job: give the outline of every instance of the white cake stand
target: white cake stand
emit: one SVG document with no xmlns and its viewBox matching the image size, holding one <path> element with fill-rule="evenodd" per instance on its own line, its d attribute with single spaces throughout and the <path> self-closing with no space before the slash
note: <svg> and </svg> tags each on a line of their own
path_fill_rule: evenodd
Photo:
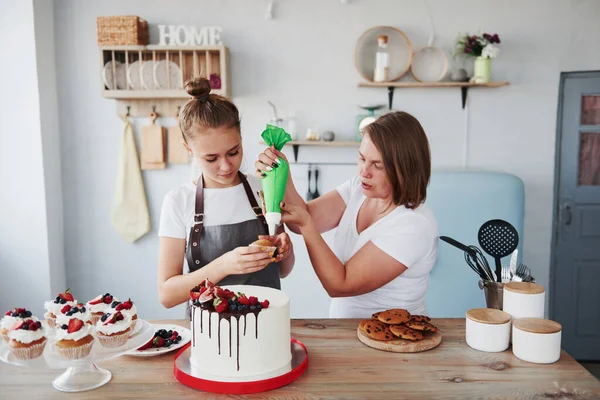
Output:
<svg viewBox="0 0 600 400">
<path fill-rule="evenodd" d="M 103 368 L 98 367 L 96 363 L 118 357 L 131 350 L 141 346 L 150 340 L 154 335 L 154 327 L 145 320 L 138 319 L 133 332 L 125 345 L 114 348 L 103 347 L 95 338 L 91 352 L 87 357 L 77 360 L 67 360 L 61 357 L 56 348 L 53 333 L 48 335 L 46 345 L 42 356 L 32 360 L 20 360 L 15 357 L 6 343 L 0 339 L 0 361 L 17 366 L 29 368 L 39 368 L 66 369 L 64 373 L 55 378 L 52 383 L 55 389 L 65 392 L 82 392 L 100 387 L 109 382 L 112 376 L 111 372 Z"/>
</svg>

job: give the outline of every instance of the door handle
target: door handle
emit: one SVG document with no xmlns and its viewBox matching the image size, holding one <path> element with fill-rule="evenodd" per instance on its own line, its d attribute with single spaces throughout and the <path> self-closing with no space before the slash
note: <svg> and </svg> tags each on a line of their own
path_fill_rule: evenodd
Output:
<svg viewBox="0 0 600 400">
<path fill-rule="evenodd" d="M 568 203 L 566 203 L 563 207 L 563 221 L 564 225 L 570 225 L 572 221 L 572 212 L 571 205 Z"/>
</svg>

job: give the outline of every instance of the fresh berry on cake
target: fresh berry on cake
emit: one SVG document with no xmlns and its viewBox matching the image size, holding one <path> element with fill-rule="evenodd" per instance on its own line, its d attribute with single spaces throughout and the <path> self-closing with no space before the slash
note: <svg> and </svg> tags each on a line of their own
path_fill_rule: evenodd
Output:
<svg viewBox="0 0 600 400">
<path fill-rule="evenodd" d="M 53 300 L 44 302 L 44 308 L 46 309 L 46 313 L 44 315 L 47 321 L 50 328 L 55 328 L 55 318 L 59 315 L 61 311 L 66 305 L 74 306 L 78 303 L 74 298 L 69 289 L 62 293 L 59 293 L 57 297 Z"/>
<path fill-rule="evenodd" d="M 28 319 L 38 320 L 36 317 L 32 316 L 32 312 L 23 308 L 15 308 L 15 309 L 7 311 L 4 316 L 0 321 L 0 334 L 6 343 L 9 343 L 8 332 L 11 327 L 15 325 L 15 323 Z"/>
<path fill-rule="evenodd" d="M 36 358 L 42 355 L 46 342 L 44 330 L 40 321 L 35 321 L 31 319 L 17 321 L 9 330 L 8 335 L 10 339 L 9 346 L 15 357 L 22 360 L 27 360 Z"/>
<path fill-rule="evenodd" d="M 60 324 L 58 320 L 63 317 L 67 317 L 69 319 L 73 318 L 78 319 L 86 323 L 91 324 L 91 312 L 81 302 L 79 304 L 72 306 L 65 304 L 61 310 L 59 315 L 57 315 L 56 322 L 57 328 Z"/>
<path fill-rule="evenodd" d="M 73 316 L 61 315 L 56 320 L 56 328 L 55 333 L 57 342 L 56 346 L 62 357 L 71 360 L 75 360 L 83 358 L 89 355 L 93 345 L 92 326 L 88 321 L 87 323 L 77 317 L 77 311 Z"/>
<path fill-rule="evenodd" d="M 91 318 L 92 324 L 96 324 L 99 319 L 107 312 L 108 312 L 113 301 L 119 301 L 119 299 L 113 296 L 109 293 L 105 293 L 104 295 L 100 295 L 95 298 L 91 300 L 87 303 L 86 308 L 90 310 L 91 314 Z"/>
<path fill-rule="evenodd" d="M 117 311 L 121 311 L 125 315 L 131 316 L 131 330 L 133 331 L 137 322 L 138 317 L 137 313 L 137 309 L 134 303 L 129 299 L 122 303 L 118 301 L 113 301 L 110 307 L 111 308 L 106 311 L 111 313 Z"/>
<path fill-rule="evenodd" d="M 96 331 L 99 342 L 105 347 L 118 347 L 124 345 L 128 340 L 131 329 L 131 317 L 122 313 L 121 311 L 114 311 L 116 312 L 104 314 L 96 324 Z"/>
<path fill-rule="evenodd" d="M 159 348 L 163 347 L 168 348 L 172 345 L 177 344 L 182 340 L 182 338 L 177 331 L 161 329 L 156 331 L 153 337 L 145 344 L 136 350 L 140 351 L 152 348 Z"/>
<path fill-rule="evenodd" d="M 282 291 L 266 287 L 239 285 L 219 287 L 207 280 L 190 291 L 192 339 L 190 363 L 198 372 L 201 378 L 211 380 L 237 382 L 260 380 L 279 376 L 291 371 L 291 357 L 289 303 L 289 297 Z"/>
</svg>

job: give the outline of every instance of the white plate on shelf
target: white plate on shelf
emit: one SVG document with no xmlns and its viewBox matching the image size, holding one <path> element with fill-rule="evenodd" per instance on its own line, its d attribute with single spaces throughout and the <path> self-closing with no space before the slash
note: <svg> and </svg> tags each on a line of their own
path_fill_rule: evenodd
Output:
<svg viewBox="0 0 600 400">
<path fill-rule="evenodd" d="M 177 331 L 182 338 L 180 342 L 167 348 L 166 347 L 156 348 L 151 348 L 143 350 L 139 350 L 135 349 L 125 353 L 127 355 L 143 357 L 149 357 L 156 356 L 168 353 L 181 348 L 191 341 L 192 335 L 191 330 L 178 325 L 170 324 L 153 324 L 154 332 L 156 332 L 161 329 Z"/>
<path fill-rule="evenodd" d="M 129 67 L 127 72 L 127 76 L 129 84 L 133 90 L 139 90 L 148 89 L 144 83 L 149 82 L 153 83 L 153 73 L 152 69 L 151 62 L 146 62 L 134 61 Z M 149 63 L 150 65 L 144 69 L 144 66 Z"/>
<path fill-rule="evenodd" d="M 154 66 L 154 81 L 157 89 L 182 89 L 182 74 L 181 70 L 177 64 L 172 61 L 161 60 L 157 62 Z M 169 69 L 170 83 L 167 78 L 167 65 L 169 65 Z"/>
<path fill-rule="evenodd" d="M 154 69 L 155 61 L 147 61 L 142 64 L 141 69 L 142 75 L 141 79 L 142 79 L 141 83 L 144 90 L 156 90 L 155 86 L 154 75 Z"/>
<path fill-rule="evenodd" d="M 102 73 L 104 82 L 106 87 L 110 90 L 122 90 L 127 89 L 127 73 L 125 65 L 115 60 L 115 70 L 113 75 L 112 61 L 108 61 L 104 66 Z M 116 86 L 115 83 L 115 75 L 116 77 Z"/>
</svg>

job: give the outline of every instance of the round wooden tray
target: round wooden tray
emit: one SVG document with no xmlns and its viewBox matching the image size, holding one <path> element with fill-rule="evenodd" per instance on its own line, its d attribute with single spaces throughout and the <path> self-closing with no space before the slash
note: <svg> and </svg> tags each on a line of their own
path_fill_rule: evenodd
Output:
<svg viewBox="0 0 600 400">
<path fill-rule="evenodd" d="M 424 333 L 424 339 L 417 341 L 413 341 L 402 339 L 398 339 L 386 341 L 380 341 L 371 339 L 364 334 L 358 327 L 357 330 L 357 335 L 359 340 L 364 344 L 372 348 L 389 352 L 406 353 L 415 353 L 430 350 L 438 346 L 442 340 L 442 334 L 439 332 L 428 332 Z"/>
</svg>

